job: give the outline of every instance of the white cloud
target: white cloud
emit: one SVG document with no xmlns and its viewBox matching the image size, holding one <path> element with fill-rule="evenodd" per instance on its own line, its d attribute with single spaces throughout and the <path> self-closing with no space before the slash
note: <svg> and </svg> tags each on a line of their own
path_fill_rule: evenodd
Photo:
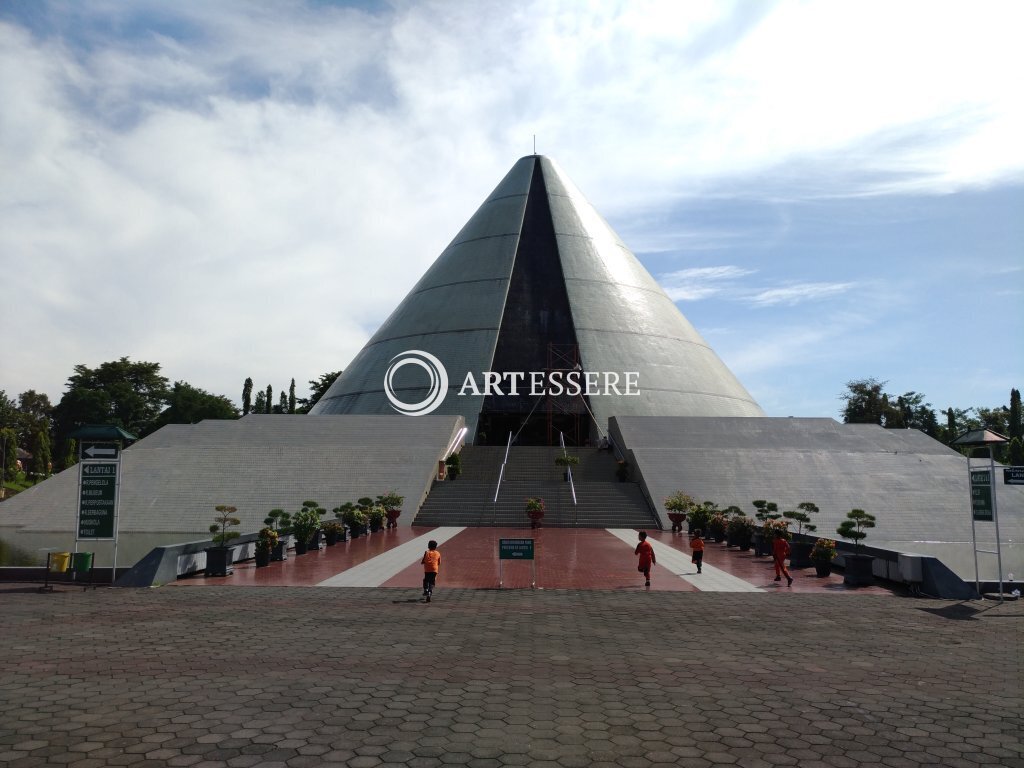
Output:
<svg viewBox="0 0 1024 768">
<path fill-rule="evenodd" d="M 236 398 L 246 375 L 280 389 L 293 374 L 300 383 L 346 364 L 519 156 L 537 150 L 553 156 L 605 216 L 632 210 L 643 216 L 687 195 L 740 196 L 770 180 L 795 197 L 912 189 L 929 193 L 1022 179 L 1024 119 L 1017 80 L 1024 58 L 1018 38 L 1024 7 L 1016 3 L 787 4 L 757 6 L 711 2 L 504 3 L 450 2 L 394 3 L 376 12 L 305 2 L 46 3 L 29 33 L 12 5 L 0 11 L 0 71 L 18 73 L 0 82 L 0 261 L 4 285 L 0 327 L 18 329 L 0 364 L 0 387 L 13 394 L 32 387 L 58 398 L 74 363 L 96 364 L 125 355 L 163 362 L 165 375 Z M 750 268 L 731 266 L 667 273 L 663 285 L 677 301 L 736 295 Z M 761 290 L 754 302 L 790 304 L 848 292 L 851 283 L 827 280 Z M 671 225 L 650 214 L 651 242 L 671 242 Z"/>
</svg>

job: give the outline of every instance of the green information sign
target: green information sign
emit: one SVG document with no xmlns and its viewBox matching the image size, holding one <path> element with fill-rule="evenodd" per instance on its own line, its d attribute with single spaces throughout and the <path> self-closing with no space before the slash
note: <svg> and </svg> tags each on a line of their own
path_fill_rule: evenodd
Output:
<svg viewBox="0 0 1024 768">
<path fill-rule="evenodd" d="M 511 559 L 534 560 L 534 539 L 499 539 L 499 560 Z"/>
<path fill-rule="evenodd" d="M 118 462 L 82 462 L 80 473 L 81 482 L 78 527 L 78 539 L 113 539 L 117 496 L 117 482 Z"/>
<path fill-rule="evenodd" d="M 993 521 L 993 500 L 992 477 L 990 470 L 971 470 L 970 475 L 972 516 L 975 521 Z"/>
</svg>

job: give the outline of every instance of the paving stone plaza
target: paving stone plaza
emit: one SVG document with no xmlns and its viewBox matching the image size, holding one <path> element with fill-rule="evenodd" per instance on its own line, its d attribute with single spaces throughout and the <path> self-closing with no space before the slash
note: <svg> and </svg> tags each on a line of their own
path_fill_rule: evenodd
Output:
<svg viewBox="0 0 1024 768">
<path fill-rule="evenodd" d="M 420 603 L 417 589 L 234 587 L 81 590 L 64 584 L 48 595 L 29 585 L 0 585 L 0 646 L 5 668 L 0 685 L 0 764 L 8 768 L 132 766 L 251 767 L 345 765 L 353 768 L 379 766 L 712 766 L 840 768 L 847 766 L 1023 766 L 1020 636 L 1024 610 L 1020 602 L 955 602 L 873 594 L 713 593 L 629 590 L 532 590 L 444 589 L 442 579 L 432 604 Z"/>
</svg>

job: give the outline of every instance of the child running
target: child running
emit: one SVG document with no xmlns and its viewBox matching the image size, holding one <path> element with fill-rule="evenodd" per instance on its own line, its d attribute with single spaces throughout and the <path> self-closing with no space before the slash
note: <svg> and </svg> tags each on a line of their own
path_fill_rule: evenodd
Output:
<svg viewBox="0 0 1024 768">
<path fill-rule="evenodd" d="M 705 548 L 705 544 L 702 538 L 700 529 L 694 529 L 691 536 L 690 545 L 692 552 L 692 563 L 696 565 L 698 574 L 702 573 L 702 561 Z"/>
<path fill-rule="evenodd" d="M 647 537 L 647 532 L 641 531 L 638 536 L 639 542 L 635 550 L 635 554 L 639 556 L 638 571 L 643 573 L 646 581 L 645 586 L 651 586 L 650 575 L 651 567 L 657 563 L 652 545 L 646 541 Z"/>
<path fill-rule="evenodd" d="M 426 602 L 430 603 L 433 590 L 439 570 L 441 555 L 437 548 L 437 542 L 431 539 L 428 543 L 428 548 L 425 552 L 421 561 L 424 566 L 423 593 Z"/>
</svg>

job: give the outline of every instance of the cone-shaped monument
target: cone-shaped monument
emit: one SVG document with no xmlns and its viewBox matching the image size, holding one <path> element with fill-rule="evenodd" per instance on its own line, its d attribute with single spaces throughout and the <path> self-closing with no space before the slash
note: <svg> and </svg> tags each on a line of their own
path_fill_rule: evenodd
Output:
<svg viewBox="0 0 1024 768">
<path fill-rule="evenodd" d="M 557 443 L 559 431 L 573 444 L 595 441 L 604 433 L 610 416 L 764 416 L 762 410 L 631 252 L 552 160 L 535 154 L 519 160 L 418 283 L 314 407 L 312 414 L 462 414 L 473 441 L 504 444 L 511 431 L 521 444 Z"/>
</svg>

